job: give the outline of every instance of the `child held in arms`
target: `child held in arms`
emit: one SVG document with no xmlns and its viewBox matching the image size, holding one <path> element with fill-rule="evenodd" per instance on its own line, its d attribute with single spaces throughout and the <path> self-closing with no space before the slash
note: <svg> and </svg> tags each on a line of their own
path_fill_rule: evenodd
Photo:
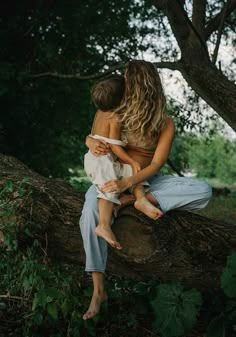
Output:
<svg viewBox="0 0 236 337">
<path fill-rule="evenodd" d="M 120 206 L 119 194 L 115 193 L 103 193 L 100 189 L 106 181 L 131 176 L 142 169 L 140 163 L 132 158 L 124 149 L 126 145 L 121 139 L 121 124 L 119 120 L 119 115 L 114 111 L 120 104 L 122 100 L 124 92 L 124 78 L 120 75 L 113 75 L 95 84 L 92 90 L 92 99 L 98 110 L 95 115 L 91 133 L 87 138 L 91 137 L 100 140 L 107 147 L 111 150 L 105 155 L 100 154 L 99 151 L 89 151 L 85 154 L 84 161 L 84 167 L 88 177 L 96 187 L 98 193 L 97 197 L 98 199 L 99 221 L 94 233 L 106 240 L 111 246 L 117 249 L 122 249 L 122 248 L 111 229 L 111 220 L 115 204 Z M 149 183 L 145 181 L 140 184 L 134 186 L 130 192 L 134 195 L 135 199 L 134 206 L 152 219 L 156 219 L 163 215 L 160 209 L 151 204 L 147 199 L 145 195 L 149 187 Z"/>
</svg>

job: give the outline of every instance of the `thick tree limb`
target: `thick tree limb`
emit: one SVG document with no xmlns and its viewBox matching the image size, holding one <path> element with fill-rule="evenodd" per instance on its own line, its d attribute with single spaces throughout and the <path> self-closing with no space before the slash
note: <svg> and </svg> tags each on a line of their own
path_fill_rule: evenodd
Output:
<svg viewBox="0 0 236 337">
<path fill-rule="evenodd" d="M 226 14 L 224 14 L 224 8 L 212 19 L 207 23 L 205 30 L 205 40 L 208 40 L 212 33 L 216 31 L 219 27 L 221 22 L 222 22 L 222 17 L 224 16 L 227 18 L 236 8 L 236 0 L 231 0 L 227 9 Z"/>
<path fill-rule="evenodd" d="M 179 1 L 171 0 L 167 0 L 162 3 L 162 8 L 168 19 L 174 34 L 181 50 L 181 66 L 180 70 L 183 76 L 192 89 L 210 105 L 236 132 L 236 85 L 231 81 L 219 70 L 212 64 L 205 44 L 195 29 Z M 158 7 L 159 5 L 159 0 L 152 0 L 153 4 Z M 236 3 L 236 0 L 231 0 L 231 4 L 228 6 L 232 8 L 232 2 Z"/>
<path fill-rule="evenodd" d="M 193 2 L 192 19 L 192 23 L 195 28 L 198 32 L 202 39 L 203 41 L 204 37 L 205 29 L 205 24 L 206 6 L 206 0 L 194 0 Z"/>
<path fill-rule="evenodd" d="M 208 219 L 192 213 L 181 211 L 175 211 L 169 212 L 158 221 L 154 222 L 130 206 L 122 209 L 114 224 L 114 230 L 123 247 L 123 251 L 109 250 L 108 270 L 121 275 L 132 277 L 138 280 L 149 278 L 159 279 L 163 281 L 178 280 L 188 287 L 209 288 L 219 288 L 219 277 L 226 262 L 227 255 L 236 250 L 236 235 L 235 226 Z M 13 220 L 22 228 L 28 223 L 41 225 L 40 237 L 45 248 L 45 233 L 47 233 L 47 254 L 61 261 L 67 261 L 82 265 L 84 261 L 84 251 L 79 226 L 79 220 L 85 196 L 63 181 L 47 179 L 32 171 L 14 158 L 5 156 L 0 154 L 0 186 L 10 180 L 15 182 L 20 180 L 24 177 L 28 177 L 27 185 L 32 192 L 27 198 L 23 198 Z M 24 241 L 22 234 L 19 240 Z"/>
<path fill-rule="evenodd" d="M 166 15 L 168 19 L 176 39 L 181 50 L 182 56 L 186 61 L 193 56 L 203 60 L 205 59 L 209 59 L 209 57 L 205 42 L 201 37 L 201 36 L 195 28 L 195 27 L 190 20 L 180 0 L 167 0 L 160 6 L 160 0 L 152 0 L 152 2 L 157 8 L 161 8 Z"/>
</svg>

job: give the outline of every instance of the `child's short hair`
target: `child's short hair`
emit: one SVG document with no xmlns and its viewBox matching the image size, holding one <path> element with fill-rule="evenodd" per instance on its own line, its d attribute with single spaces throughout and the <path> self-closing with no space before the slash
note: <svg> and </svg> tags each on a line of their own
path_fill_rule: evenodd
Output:
<svg viewBox="0 0 236 337">
<path fill-rule="evenodd" d="M 124 78 L 123 76 L 116 74 L 117 75 L 112 75 L 103 79 L 95 84 L 93 88 L 91 93 L 92 99 L 97 108 L 105 112 L 117 108 L 120 104 L 124 94 L 125 85 Z"/>
</svg>

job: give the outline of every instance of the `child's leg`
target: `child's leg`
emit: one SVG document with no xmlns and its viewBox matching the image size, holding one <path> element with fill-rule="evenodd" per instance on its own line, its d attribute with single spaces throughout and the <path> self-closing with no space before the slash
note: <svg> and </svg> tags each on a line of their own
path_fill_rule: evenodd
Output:
<svg viewBox="0 0 236 337">
<path fill-rule="evenodd" d="M 133 193 L 136 199 L 135 204 L 134 202 L 134 207 L 142 212 L 149 217 L 155 220 L 156 220 L 163 215 L 163 212 L 158 208 L 153 205 L 147 198 L 145 194 L 144 186 L 142 185 L 136 185 L 133 189 Z"/>
<path fill-rule="evenodd" d="M 130 193 L 129 194 L 123 193 L 119 196 L 120 205 L 116 204 L 115 203 L 113 211 L 114 217 L 117 217 L 119 211 L 124 207 L 129 205 L 133 205 L 135 201 L 136 200 L 134 195 Z"/>
<path fill-rule="evenodd" d="M 122 249 L 121 245 L 117 241 L 115 236 L 111 229 L 111 220 L 114 204 L 110 201 L 105 199 L 99 198 L 98 201 L 99 218 L 99 222 L 96 228 L 95 229 L 95 233 L 99 236 L 106 240 L 111 246 L 117 249 Z"/>
</svg>

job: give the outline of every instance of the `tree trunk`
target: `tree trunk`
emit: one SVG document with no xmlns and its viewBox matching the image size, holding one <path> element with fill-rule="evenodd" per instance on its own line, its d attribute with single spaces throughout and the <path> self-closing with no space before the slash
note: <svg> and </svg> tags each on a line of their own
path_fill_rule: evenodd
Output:
<svg viewBox="0 0 236 337">
<path fill-rule="evenodd" d="M 236 132 L 236 86 L 234 82 L 229 80 L 211 61 L 207 47 L 206 40 L 204 39 L 206 28 L 202 27 L 197 27 L 190 21 L 184 8 L 180 1 L 172 0 L 150 0 L 155 6 L 163 11 L 167 17 L 174 35 L 181 51 L 181 59 L 179 62 L 179 68 L 183 76 L 191 88 L 218 113 Z M 200 19 L 204 22 L 204 17 Z"/>
<path fill-rule="evenodd" d="M 125 276 L 132 277 L 138 280 L 149 278 L 159 279 L 163 281 L 178 280 L 188 287 L 209 288 L 219 288 L 219 277 L 226 262 L 226 256 L 236 250 L 236 236 L 235 225 L 225 224 L 191 213 L 183 211 L 170 211 L 158 221 L 154 221 L 137 211 L 131 205 L 121 210 L 113 226 L 115 232 L 123 247 L 121 251 L 109 249 L 108 271 Z M 0 154 L 0 168 L 1 172 L 0 185 L 2 186 L 8 181 L 17 182 L 28 176 L 28 181 L 24 184 L 32 193 L 27 197 L 23 197 L 14 217 L 15 222 L 22 228 L 28 223 L 41 225 L 40 235 L 43 247 L 47 247 L 47 254 L 58 260 L 76 263 L 82 265 L 84 261 L 84 253 L 82 240 L 79 228 L 79 220 L 84 200 L 84 194 L 77 191 L 68 184 L 60 180 L 53 180 L 43 177 L 32 171 L 14 158 L 5 156 Z M 16 202 L 12 199 L 11 204 Z"/>
</svg>

